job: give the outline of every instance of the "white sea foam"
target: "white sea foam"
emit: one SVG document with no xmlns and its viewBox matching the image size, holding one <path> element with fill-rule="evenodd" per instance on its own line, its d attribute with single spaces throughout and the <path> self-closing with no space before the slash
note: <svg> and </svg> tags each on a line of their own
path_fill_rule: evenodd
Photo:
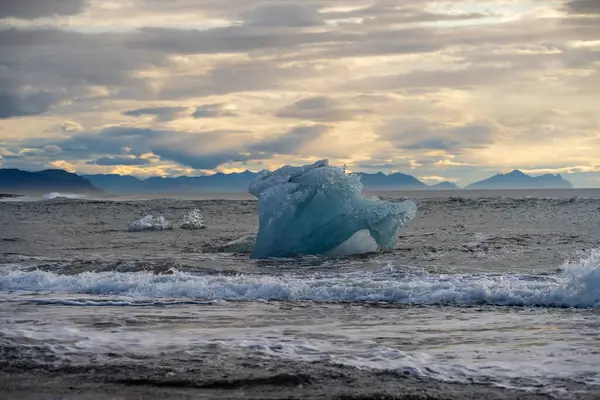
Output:
<svg viewBox="0 0 600 400">
<path fill-rule="evenodd" d="M 126 296 L 138 299 L 175 299 L 252 301 L 263 300 L 300 300 L 328 302 L 379 301 L 407 304 L 448 304 L 452 305 L 487 304 L 507 306 L 513 305 L 557 307 L 600 308 L 600 251 L 594 251 L 587 259 L 565 264 L 561 273 L 551 276 L 539 275 L 463 274 L 417 274 L 409 275 L 396 272 L 391 267 L 377 272 L 361 272 L 334 274 L 239 275 L 235 276 L 209 275 L 198 275 L 176 271 L 171 275 L 155 275 L 149 272 L 123 273 L 117 272 L 83 273 L 76 275 L 61 275 L 44 271 L 9 271 L 0 275 L 0 290 L 13 290 L 33 292 L 53 292 Z"/>
<path fill-rule="evenodd" d="M 310 324 L 303 323 L 312 312 L 302 307 L 283 309 L 277 305 L 261 304 L 236 305 L 222 304 L 213 307 L 177 307 L 133 309 L 95 308 L 93 316 L 85 309 L 57 307 L 26 307 L 0 325 L 0 344 L 22 343 L 25 337 L 30 347 L 38 346 L 71 363 L 98 363 L 107 352 L 127 358 L 134 354 L 153 355 L 184 352 L 189 356 L 204 355 L 209 351 L 242 350 L 290 360 L 321 361 L 361 368 L 390 371 L 467 384 L 478 383 L 507 387 L 552 391 L 564 389 L 565 380 L 596 385 L 600 384 L 600 370 L 595 353 L 590 351 L 590 334 L 595 334 L 595 326 L 588 313 L 563 310 L 554 314 L 525 309 L 505 313 L 481 312 L 477 308 L 449 315 L 447 308 L 430 311 L 386 309 L 359 311 L 350 311 L 345 307 L 331 306 L 327 314 L 312 318 Z M 0 307 L 0 312 L 12 308 L 11 303 Z"/>
<path fill-rule="evenodd" d="M 149 231 L 157 231 L 162 230 L 171 229 L 172 227 L 171 223 L 162 216 L 155 217 L 152 215 L 148 215 L 138 220 L 130 223 L 128 227 L 128 231 L 132 232 Z"/>
<path fill-rule="evenodd" d="M 220 301 L 213 300 L 209 301 L 187 300 L 166 300 L 162 301 L 158 300 L 117 300 L 119 299 L 111 300 L 94 299 L 78 298 L 68 299 L 36 298 L 32 298 L 24 301 L 19 301 L 22 303 L 26 303 L 42 305 L 84 306 L 107 307 L 125 307 L 129 306 L 134 307 L 161 307 L 179 305 L 210 305 L 219 303 Z M 0 298 L 0 302 L 4 299 Z M 3 300 L 7 302 L 11 300 Z"/>
<path fill-rule="evenodd" d="M 52 192 L 42 196 L 43 201 L 44 200 L 50 200 L 59 198 L 78 199 L 83 198 L 86 196 L 80 194 L 68 193 L 64 193 Z"/>
</svg>

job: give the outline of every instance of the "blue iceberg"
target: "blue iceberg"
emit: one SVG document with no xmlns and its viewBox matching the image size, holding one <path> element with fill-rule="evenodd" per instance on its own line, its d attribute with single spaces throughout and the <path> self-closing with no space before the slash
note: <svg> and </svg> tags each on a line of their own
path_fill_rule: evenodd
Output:
<svg viewBox="0 0 600 400">
<path fill-rule="evenodd" d="M 396 203 L 385 202 L 375 198 L 364 198 L 361 193 L 362 185 L 358 177 L 347 174 L 344 168 L 329 166 L 328 160 L 322 160 L 311 165 L 299 167 L 295 166 L 285 166 L 273 172 L 264 171 L 249 185 L 249 192 L 258 198 L 259 230 L 250 258 L 291 257 L 301 255 L 346 255 L 394 248 L 397 243 L 398 231 L 416 216 L 416 205 L 411 201 Z"/>
</svg>

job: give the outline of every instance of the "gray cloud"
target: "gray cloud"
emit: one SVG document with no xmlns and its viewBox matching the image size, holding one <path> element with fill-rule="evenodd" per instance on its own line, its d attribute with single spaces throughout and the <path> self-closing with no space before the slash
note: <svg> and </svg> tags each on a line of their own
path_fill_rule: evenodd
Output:
<svg viewBox="0 0 600 400">
<path fill-rule="evenodd" d="M 343 87 L 349 87 L 355 90 L 388 90 L 418 88 L 433 88 L 437 89 L 446 88 L 459 88 L 466 89 L 483 86 L 489 86 L 502 85 L 509 77 L 513 78 L 524 71 L 518 69 L 506 68 L 484 67 L 474 67 L 470 68 L 453 71 L 442 70 L 434 71 L 415 71 L 402 74 L 369 77 L 349 82 Z"/>
<path fill-rule="evenodd" d="M 132 32 L 106 33 L 85 33 L 52 29 L 0 29 L 0 69 L 4 68 L 7 82 L 11 82 L 10 91 L 4 87 L 0 70 L 0 91 L 11 93 L 12 112 L 6 115 L 31 115 L 13 94 L 25 87 L 32 87 L 40 93 L 64 93 L 65 98 L 79 98 L 86 95 L 90 85 L 109 87 L 112 97 L 152 100 L 158 97 L 168 99 L 225 94 L 235 92 L 281 89 L 297 90 L 303 88 L 302 79 L 314 79 L 328 74 L 316 60 L 389 54 L 405 54 L 429 52 L 458 46 L 469 47 L 558 40 L 583 39 L 597 34 L 597 27 L 576 24 L 577 18 L 569 18 L 569 26 L 550 27 L 547 23 L 524 30 L 523 22 L 500 24 L 492 28 L 478 27 L 475 35 L 474 28 L 446 28 L 442 34 L 435 29 L 424 27 L 399 29 L 386 22 L 375 28 L 356 25 L 342 29 L 327 27 L 317 32 L 287 27 L 268 26 L 260 27 L 246 25 L 200 30 L 143 28 Z M 479 65 L 470 59 L 464 59 L 469 68 L 462 71 L 423 71 L 394 76 L 370 76 L 345 85 L 342 90 L 382 90 L 424 86 L 459 87 L 467 88 L 479 85 L 494 84 L 494 78 L 511 77 L 516 68 L 494 68 Z M 161 90 L 152 89 L 150 83 L 131 72 L 149 66 L 168 66 L 170 54 L 216 54 L 225 52 L 252 54 L 257 51 L 270 56 L 245 60 L 217 62 L 210 71 L 194 74 L 171 74 Z M 180 9 L 198 7 L 197 1 L 173 2 L 174 9 Z M 535 69 L 540 62 L 531 57 L 519 69 Z M 200 9 L 207 7 L 216 12 L 217 3 L 203 2 Z M 323 1 L 312 5 L 324 7 L 333 3 Z M 162 2 L 150 2 L 152 7 L 161 7 Z M 554 56 L 559 61 L 568 56 L 559 54 Z M 47 108 L 36 106 L 37 112 Z M 408 12 L 395 10 L 398 15 Z M 484 51 L 490 47 L 480 47 Z"/>
<path fill-rule="evenodd" d="M 176 119 L 177 115 L 187 110 L 187 107 L 170 107 L 157 107 L 143 108 L 126 111 L 121 114 L 127 116 L 131 116 L 135 117 L 144 116 L 148 115 L 155 116 L 157 120 L 162 122 L 169 121 Z"/>
<path fill-rule="evenodd" d="M 333 100 L 326 96 L 315 96 L 299 100 L 277 112 L 276 116 L 280 118 L 303 119 L 324 122 L 328 122 L 350 120 L 361 114 L 370 113 L 373 111 L 345 106 L 338 101 Z"/>
<path fill-rule="evenodd" d="M 24 94 L 13 92 L 0 91 L 0 119 L 15 117 L 37 115 L 45 112 L 52 106 L 61 100 L 61 96 L 56 93 L 45 91 L 40 91 L 29 94 Z"/>
<path fill-rule="evenodd" d="M 205 74 L 200 76 L 173 77 L 171 84 L 160 94 L 165 99 L 176 99 L 184 97 L 220 95 L 231 93 L 239 93 L 253 91 L 263 91 L 271 89 L 285 89 L 297 88 L 302 80 L 318 77 L 320 75 L 318 69 L 300 65 L 283 67 L 277 61 L 261 61 L 241 61 L 232 63 L 222 64 L 212 69 Z"/>
<path fill-rule="evenodd" d="M 474 123 L 462 126 L 445 126 L 432 123 L 422 119 L 411 119 L 409 120 L 398 120 L 391 124 L 382 132 L 381 137 L 389 140 L 398 148 L 410 150 L 444 150 L 450 152 L 456 152 L 463 148 L 481 148 L 493 143 L 495 136 L 495 131 L 490 125 L 482 123 Z"/>
<path fill-rule="evenodd" d="M 149 160 L 136 157 L 101 157 L 97 159 L 86 163 L 92 165 L 109 166 L 136 166 L 149 165 L 150 161 Z"/>
<path fill-rule="evenodd" d="M 131 50 L 165 54 L 181 53 L 186 54 L 208 54 L 262 52 L 267 53 L 274 57 L 280 56 L 284 52 L 290 52 L 308 47 L 330 49 L 332 43 L 352 43 L 365 40 L 365 35 L 354 35 L 333 29 L 315 31 L 284 27 L 262 27 L 243 25 L 235 25 L 204 30 L 164 28 L 140 28 L 136 34 L 123 35 L 122 39 L 125 46 Z"/>
<path fill-rule="evenodd" d="M 572 13 L 581 15 L 582 14 L 587 14 L 596 15 L 600 16 L 600 2 L 596 0 L 571 0 L 566 3 L 567 10 Z"/>
<path fill-rule="evenodd" d="M 322 13 L 323 17 L 330 20 L 347 19 L 353 18 L 361 20 L 360 24 L 373 26 L 378 25 L 417 23 L 422 22 L 449 21 L 456 21 L 483 18 L 490 15 L 478 13 L 471 13 L 451 14 L 433 13 L 424 11 L 423 3 L 407 2 L 405 5 L 397 1 L 392 3 L 387 4 L 380 2 L 370 6 L 346 11 L 331 11 Z"/>
<path fill-rule="evenodd" d="M 260 4 L 263 0 L 201 0 L 201 5 L 198 0 L 138 0 L 137 4 L 141 11 L 160 13 L 172 12 L 191 13 L 202 9 L 209 17 L 230 18 L 238 16 L 239 10 L 247 8 L 251 6 Z"/>
<path fill-rule="evenodd" d="M 154 115 L 160 120 L 171 120 L 178 112 L 153 106 L 162 100 L 178 100 L 172 104 L 195 104 L 204 96 L 206 104 L 189 111 L 196 118 L 234 117 L 219 102 L 235 101 L 266 113 L 276 107 L 275 115 L 302 124 L 351 120 L 372 109 L 380 113 L 383 123 L 402 114 L 429 117 L 424 126 L 399 120 L 388 129 L 378 133 L 391 152 L 365 165 L 392 164 L 410 152 L 419 161 L 428 150 L 456 153 L 462 149 L 483 147 L 494 141 L 494 128 L 486 123 L 458 126 L 455 121 L 467 118 L 502 119 L 502 114 L 512 114 L 516 117 L 554 107 L 589 110 L 600 87 L 600 74 L 593 72 L 600 57 L 597 47 L 582 42 L 598 39 L 597 1 L 584 0 L 557 2 L 537 1 L 541 11 L 517 13 L 506 1 L 490 2 L 490 13 L 514 13 L 515 18 L 491 18 L 480 24 L 487 15 L 455 12 L 473 1 L 355 0 L 268 1 L 252 0 L 130 0 L 120 3 L 137 11 L 126 23 L 118 8 L 104 9 L 90 19 L 91 26 L 81 27 L 83 17 L 48 19 L 40 29 L 40 22 L 17 21 L 22 28 L 0 29 L 0 118 L 24 117 L 47 113 L 52 117 L 41 119 L 42 123 L 74 119 L 91 128 L 117 122 L 105 119 L 124 103 L 127 115 Z M 250 145 L 262 124 L 251 132 L 213 131 L 188 133 L 123 127 L 85 133 L 79 125 L 65 125 L 62 135 L 71 135 L 71 139 L 22 141 L 26 152 L 20 160 L 51 159 L 43 146 L 59 146 L 61 159 L 76 160 L 129 157 L 152 152 L 165 159 L 203 168 L 233 161 L 256 160 L 279 154 L 292 154 L 304 144 L 324 135 L 316 128 L 295 128 L 277 137 L 277 126 L 272 138 Z M 502 128 L 518 137 L 540 133 L 588 136 L 594 127 L 577 128 L 580 117 L 567 121 L 544 121 L 542 126 L 519 124 Z M 54 11 L 18 11 L 26 18 L 46 15 L 75 13 L 50 0 L 39 0 L 26 3 L 54 7 Z M 485 102 L 497 93 L 519 87 L 521 92 L 511 92 L 516 102 L 498 100 L 498 107 L 486 107 Z M 10 120 L 10 141 L 0 138 L 0 146 L 12 145 L 20 132 Z M 162 15 L 171 28 L 143 28 L 144 21 L 154 24 Z M 23 2 L 0 0 L 0 15 L 16 12 L 6 8 Z M 356 146 L 339 152 L 340 157 L 357 155 Z M 566 17 L 561 14 L 544 14 L 547 7 L 570 13 Z M 291 96 L 302 99 L 292 104 L 275 102 Z M 363 119 L 359 126 L 370 132 L 371 119 Z M 282 125 L 287 121 L 267 119 L 264 125 Z M 187 27 L 202 23 L 202 29 L 180 29 L 178 25 Z M 452 11 L 435 13 L 425 10 L 444 10 L 452 2 Z M 59 134 L 48 125 L 43 134 Z M 95 2 L 88 10 L 93 13 L 101 2 Z M 235 100 L 217 97 L 235 93 Z M 204 119 L 202 126 L 220 123 Z M 243 124 L 241 119 L 226 122 Z M 229 23 L 227 27 L 209 27 Z"/>
<path fill-rule="evenodd" d="M 85 7 L 87 0 L 0 0 L 0 18 L 4 18 L 11 17 L 23 19 L 34 19 L 48 16 L 59 15 L 72 15 L 80 13 Z"/>
<path fill-rule="evenodd" d="M 152 153 L 164 160 L 172 161 L 196 169 L 212 169 L 226 163 L 265 159 L 275 154 L 295 154 L 301 146 L 320 137 L 328 130 L 328 126 L 320 125 L 294 127 L 275 138 L 268 138 L 261 141 L 254 140 L 253 136 L 242 131 L 218 130 L 194 133 L 148 129 L 125 126 L 110 127 L 94 133 L 78 133 L 68 139 L 57 141 L 51 141 L 40 138 L 24 141 L 22 146 L 32 149 L 30 156 L 40 156 L 42 151 L 36 149 L 61 149 L 61 160 L 75 160 L 94 159 L 87 164 L 106 165 L 146 165 L 146 160 L 140 161 L 139 155 Z"/>
<path fill-rule="evenodd" d="M 43 152 L 37 149 L 33 150 L 26 150 L 21 152 L 20 155 L 20 156 L 25 157 L 37 157 L 43 154 Z"/>
<path fill-rule="evenodd" d="M 192 115 L 193 117 L 198 119 L 203 118 L 233 117 L 237 117 L 240 115 L 224 108 L 224 105 L 219 103 L 220 104 L 208 104 L 197 107 L 195 111 Z"/>
<path fill-rule="evenodd" d="M 243 9 L 242 16 L 249 11 L 263 8 L 271 13 L 275 14 L 273 10 L 283 5 L 288 9 L 276 15 L 282 19 L 288 21 L 307 20 L 301 25 L 315 23 L 324 20 L 345 20 L 351 18 L 370 18 L 378 16 L 428 14 L 421 11 L 432 0 L 426 0 L 416 3 L 410 0 L 395 0 L 391 1 L 379 0 L 375 1 L 355 0 L 312 0 L 308 2 L 297 0 L 287 2 L 280 0 L 267 1 L 263 0 L 202 0 L 201 5 L 198 0 L 171 0 L 167 3 L 163 0 L 138 0 L 138 4 L 143 10 L 155 12 L 195 12 L 201 7 L 203 12 L 212 17 L 236 19 L 241 15 L 238 10 Z M 287 10 L 292 10 L 302 15 L 285 18 Z M 468 19 L 468 15 L 450 15 L 456 19 Z M 340 4 L 351 11 L 345 11 L 333 10 L 340 7 Z M 439 14 L 439 18 L 448 18 L 447 14 Z M 300 7 L 306 7 L 304 11 L 296 11 Z M 269 9 L 269 3 L 275 4 Z M 455 4 L 460 3 L 460 0 L 455 0 Z M 269 19 L 268 15 L 260 17 Z M 315 18 L 315 12 L 319 13 Z"/>
<path fill-rule="evenodd" d="M 168 148 L 161 148 L 157 150 L 155 154 L 159 155 L 162 159 L 174 161 L 180 164 L 188 166 L 195 169 L 208 170 L 213 169 L 222 164 L 233 162 L 244 162 L 249 160 L 253 157 L 233 151 L 226 151 L 199 156 L 196 152 L 189 149 L 183 146 Z"/>
<path fill-rule="evenodd" d="M 330 129 L 324 125 L 313 125 L 311 126 L 301 126 L 295 127 L 281 135 L 272 139 L 268 139 L 262 142 L 250 146 L 250 150 L 265 154 L 297 154 L 300 147 L 320 137 Z"/>
<path fill-rule="evenodd" d="M 232 131 L 210 131 L 191 134 L 186 132 L 157 130 L 123 126 L 117 126 L 104 129 L 95 133 L 85 133 L 77 134 L 68 139 L 46 143 L 43 138 L 30 140 L 22 145 L 29 147 L 43 147 L 49 145 L 59 146 L 62 150 L 61 159 L 68 160 L 96 159 L 95 165 L 117 165 L 116 162 L 125 162 L 143 154 L 152 153 L 164 160 L 169 160 L 198 169 L 212 169 L 224 163 L 238 161 L 247 161 L 251 156 L 244 148 L 244 141 L 251 139 L 246 135 L 242 137 L 243 141 L 237 139 L 244 132 Z M 223 141 L 231 146 L 225 151 L 222 146 Z M 141 165 L 137 164 L 117 164 L 120 165 Z"/>
<path fill-rule="evenodd" d="M 279 27 L 283 26 L 290 27 L 301 27 L 323 25 L 324 21 L 315 6 L 307 2 L 292 0 L 271 0 L 256 5 L 242 12 L 241 15 L 245 23 L 250 25 L 268 27 Z"/>
<path fill-rule="evenodd" d="M 123 48 L 123 41 L 133 33 L 108 33 L 86 34 L 78 32 L 55 29 L 31 29 L 9 28 L 0 30 L 0 90 L 3 94 L 4 101 L 12 105 L 4 110 L 3 115 L 31 115 L 43 112 L 58 99 L 70 99 L 89 96 L 89 86 L 103 86 L 111 89 L 113 97 L 152 98 L 152 90 L 145 80 L 134 76 L 132 72 L 144 65 L 159 65 L 165 60 L 166 54 Z"/>
<path fill-rule="evenodd" d="M 487 63 L 502 64 L 510 65 L 510 70 L 515 71 L 539 70 L 548 69 L 548 66 L 555 65 L 560 65 L 565 68 L 582 69 L 595 67 L 595 63 L 600 61 L 600 51 L 589 48 L 571 48 L 561 44 L 544 43 L 532 46 L 532 53 L 513 51 L 514 52 L 492 53 L 480 48 L 461 51 L 455 53 L 455 55 L 462 58 L 467 61 L 479 64 Z M 505 73 L 510 74 L 510 71 L 504 70 Z"/>
<path fill-rule="evenodd" d="M 383 162 L 381 163 L 377 163 L 377 160 L 372 160 L 372 162 L 366 163 L 360 163 L 356 164 L 356 167 L 362 169 L 370 170 L 385 171 L 390 170 L 397 169 L 402 166 L 406 167 L 409 165 L 406 163 L 387 163 Z"/>
<path fill-rule="evenodd" d="M 43 149 L 44 153 L 54 155 L 58 154 L 62 152 L 62 150 L 59 146 L 55 145 L 46 145 Z"/>
<path fill-rule="evenodd" d="M 39 160 L 35 158 L 24 156 L 4 155 L 0 160 L 0 165 L 4 168 L 11 168 L 20 169 L 24 170 L 37 171 L 45 169 L 45 162 Z"/>
</svg>

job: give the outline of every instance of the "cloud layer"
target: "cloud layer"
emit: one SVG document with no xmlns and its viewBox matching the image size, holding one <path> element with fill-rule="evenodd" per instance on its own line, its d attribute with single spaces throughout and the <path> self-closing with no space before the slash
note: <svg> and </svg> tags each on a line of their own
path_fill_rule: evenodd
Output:
<svg viewBox="0 0 600 400">
<path fill-rule="evenodd" d="M 81 173 L 119 173 L 172 175 L 273 168 L 286 163 L 306 163 L 325 156 L 353 170 L 399 172 L 465 183 L 511 169 L 564 173 L 578 186 L 599 186 L 600 162 L 596 152 L 600 141 L 600 71 L 600 2 L 589 0 L 485 0 L 479 1 L 297 0 L 126 0 L 108 3 L 98 0 L 35 0 L 19 2 L 0 0 L 0 165 L 32 169 L 66 164 Z"/>
</svg>

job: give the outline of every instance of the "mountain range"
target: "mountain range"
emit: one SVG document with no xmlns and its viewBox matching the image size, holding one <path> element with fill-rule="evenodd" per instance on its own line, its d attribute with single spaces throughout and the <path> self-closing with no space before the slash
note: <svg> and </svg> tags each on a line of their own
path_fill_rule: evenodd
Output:
<svg viewBox="0 0 600 400">
<path fill-rule="evenodd" d="M 56 169 L 32 172 L 15 169 L 0 169 L 0 193 L 35 194 L 53 192 L 61 192 L 87 194 L 99 194 L 106 193 L 118 195 L 133 194 L 183 193 L 206 192 L 237 192 L 246 191 L 249 184 L 259 174 L 249 171 L 228 174 L 218 173 L 213 175 L 193 177 L 184 176 L 171 178 L 155 177 L 143 179 L 132 176 L 126 176 L 113 174 L 79 175 Z M 569 189 L 573 186 L 560 175 L 545 175 L 533 177 L 516 170 L 506 174 L 498 174 L 482 181 L 469 185 L 466 189 L 542 189 L 554 188 Z M 399 173 L 386 174 L 379 172 L 374 174 L 358 173 L 365 189 L 370 191 L 383 190 L 455 190 L 461 188 L 450 182 L 443 182 L 433 185 L 427 185 L 411 175 Z"/>
<path fill-rule="evenodd" d="M 50 169 L 36 172 L 32 172 L 15 169 L 0 169 L 0 192 L 7 193 L 32 194 L 43 194 L 51 192 L 57 192 L 78 193 L 88 195 L 98 195 L 104 192 L 95 186 L 88 180 L 76 174 L 59 169 Z"/>
<path fill-rule="evenodd" d="M 555 175 L 549 174 L 533 177 L 518 170 L 514 170 L 506 174 L 498 174 L 484 180 L 472 184 L 465 187 L 465 189 L 477 189 L 481 190 L 490 189 L 527 189 L 531 188 L 542 189 L 572 189 L 573 187 L 571 183 L 563 178 L 560 174 Z"/>
<path fill-rule="evenodd" d="M 185 176 L 171 178 L 153 177 L 146 179 L 139 179 L 131 176 L 111 175 L 84 175 L 92 184 L 110 193 L 118 194 L 161 193 L 219 192 L 233 192 L 246 191 L 249 184 L 255 179 L 258 174 L 250 171 L 227 174 L 219 173 L 208 176 L 191 177 Z M 449 190 L 460 189 L 454 183 L 446 182 L 430 186 L 410 175 L 395 173 L 387 175 L 380 172 L 374 174 L 358 173 L 365 190 L 392 190 L 396 189 L 413 190 Z"/>
</svg>

